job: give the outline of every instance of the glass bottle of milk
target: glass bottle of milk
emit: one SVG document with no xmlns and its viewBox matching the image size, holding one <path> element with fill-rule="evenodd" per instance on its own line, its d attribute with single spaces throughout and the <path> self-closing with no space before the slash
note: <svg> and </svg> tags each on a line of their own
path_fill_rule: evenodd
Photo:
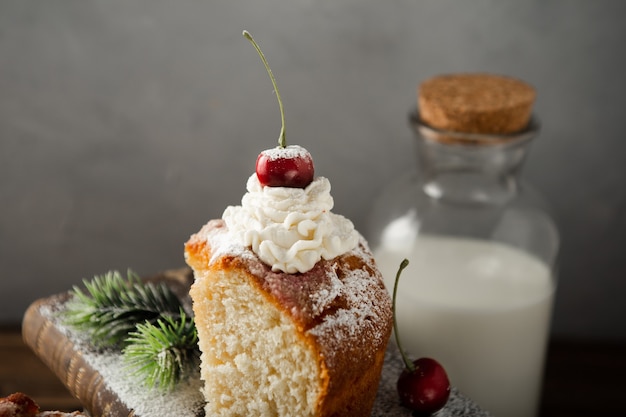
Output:
<svg viewBox="0 0 626 417">
<path fill-rule="evenodd" d="M 558 231 L 544 202 L 519 176 L 521 166 L 539 126 L 533 119 L 524 131 L 506 135 L 457 133 L 435 129 L 421 122 L 418 112 L 410 115 L 410 123 L 416 134 L 418 169 L 385 188 L 373 209 L 368 237 L 379 267 L 390 291 L 400 263 L 406 257 L 410 262 L 398 284 L 397 317 L 404 347 L 414 360 L 426 355 L 439 360 L 447 371 L 452 384 L 496 417 L 534 417 L 537 412 L 556 281 L 556 261 L 559 243 Z"/>
</svg>

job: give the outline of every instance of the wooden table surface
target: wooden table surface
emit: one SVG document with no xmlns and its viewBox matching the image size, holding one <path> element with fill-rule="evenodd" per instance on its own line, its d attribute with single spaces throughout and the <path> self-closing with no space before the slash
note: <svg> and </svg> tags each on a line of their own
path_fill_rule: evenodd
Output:
<svg viewBox="0 0 626 417">
<path fill-rule="evenodd" d="M 621 402 L 626 392 L 626 344 L 561 341 L 553 341 L 549 346 L 543 395 L 540 417 L 603 417 L 626 416 L 626 405 Z M 33 397 L 43 410 L 53 410 L 72 411 L 82 409 L 81 404 L 71 396 L 62 384 L 22 341 L 20 328 L 17 324 L 0 326 L 0 397 L 14 392 L 21 391 Z"/>
</svg>

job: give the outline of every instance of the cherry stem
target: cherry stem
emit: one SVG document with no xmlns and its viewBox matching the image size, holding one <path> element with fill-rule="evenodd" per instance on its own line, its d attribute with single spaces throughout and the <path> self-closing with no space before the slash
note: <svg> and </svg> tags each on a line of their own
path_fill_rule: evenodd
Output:
<svg viewBox="0 0 626 417">
<path fill-rule="evenodd" d="M 401 263 L 398 270 L 396 274 L 393 291 L 392 303 L 393 323 L 394 332 L 395 336 L 395 340 L 401 355 L 404 363 L 409 372 L 415 372 L 415 365 L 407 357 L 403 349 L 400 341 L 397 322 L 396 307 L 396 297 L 399 279 L 402 272 L 408 265 L 409 263 L 408 259 L 404 259 Z"/>
<path fill-rule="evenodd" d="M 265 67 L 273 85 L 277 98 L 279 106 L 281 116 L 281 120 L 282 124 L 280 133 L 278 141 L 279 147 L 284 148 L 286 147 L 285 122 L 284 110 L 281 98 L 274 75 L 273 74 L 266 58 L 259 46 L 252 37 L 250 33 L 246 30 L 243 31 L 243 36 L 250 41 L 255 48 L 259 55 Z"/>
</svg>

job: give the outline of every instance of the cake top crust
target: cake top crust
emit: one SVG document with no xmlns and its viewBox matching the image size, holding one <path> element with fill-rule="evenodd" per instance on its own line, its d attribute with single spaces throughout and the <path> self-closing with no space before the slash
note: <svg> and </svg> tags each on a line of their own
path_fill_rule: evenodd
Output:
<svg viewBox="0 0 626 417">
<path fill-rule="evenodd" d="M 349 360 L 349 348 L 338 349 L 338 344 L 351 345 L 361 350 L 366 345 L 373 354 L 386 344 L 391 331 L 392 314 L 390 297 L 365 240 L 360 236 L 359 244 L 353 249 L 331 260 L 321 260 L 308 272 L 291 274 L 274 271 L 249 249 L 238 244 L 229 238 L 229 230 L 222 219 L 210 220 L 198 233 L 192 236 L 186 244 L 185 255 L 190 266 L 203 269 L 215 267 L 224 268 L 243 268 L 253 277 L 257 285 L 284 311 L 291 315 L 302 331 L 315 338 L 323 338 L 324 356 L 331 367 L 334 360 Z M 336 357 L 337 352 L 343 352 L 341 359 Z"/>
</svg>

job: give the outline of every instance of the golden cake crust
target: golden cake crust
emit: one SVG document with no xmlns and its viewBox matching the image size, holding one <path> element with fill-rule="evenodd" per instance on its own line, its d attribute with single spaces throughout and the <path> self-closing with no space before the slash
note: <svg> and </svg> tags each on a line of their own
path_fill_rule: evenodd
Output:
<svg viewBox="0 0 626 417">
<path fill-rule="evenodd" d="M 305 273 L 288 274 L 280 272 L 274 272 L 250 250 L 233 244 L 228 238 L 226 226 L 222 220 L 212 220 L 189 239 L 185 246 L 186 262 L 195 270 L 214 269 L 224 271 L 230 270 L 245 273 L 250 281 L 267 300 L 290 317 L 296 324 L 301 342 L 309 345 L 317 354 L 322 383 L 318 403 L 319 416 L 368 416 L 376 395 L 386 347 L 392 328 L 391 300 L 370 251 L 362 238 L 357 248 L 332 260 L 320 260 L 312 270 Z"/>
</svg>

